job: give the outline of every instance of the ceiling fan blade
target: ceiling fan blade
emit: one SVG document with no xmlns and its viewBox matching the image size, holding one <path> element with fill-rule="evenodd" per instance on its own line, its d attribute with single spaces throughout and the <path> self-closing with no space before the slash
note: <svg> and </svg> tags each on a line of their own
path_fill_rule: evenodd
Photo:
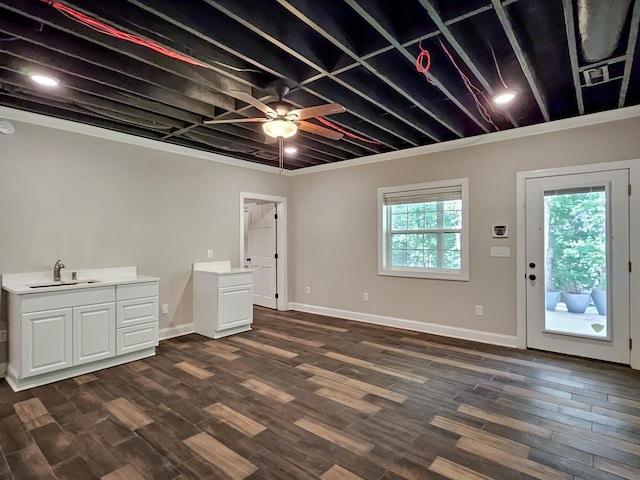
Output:
<svg viewBox="0 0 640 480">
<path fill-rule="evenodd" d="M 315 134 L 331 139 L 335 140 L 339 140 L 343 138 L 343 134 L 339 132 L 325 128 L 309 122 L 301 121 L 296 123 L 300 130 Z"/>
<path fill-rule="evenodd" d="M 298 109 L 294 109 L 287 113 L 286 118 L 292 120 L 304 120 L 310 118 L 340 113 L 344 113 L 346 110 L 342 105 L 335 103 L 326 104 L 317 106 Z"/>
<path fill-rule="evenodd" d="M 243 101 L 250 104 L 269 117 L 274 118 L 278 116 L 277 112 L 273 109 L 254 97 L 244 92 L 235 90 L 227 91 L 227 93 L 235 98 Z"/>
<path fill-rule="evenodd" d="M 235 123 L 263 123 L 268 121 L 270 119 L 264 118 L 241 118 L 237 119 L 212 120 L 202 122 L 206 125 L 218 124 Z"/>
</svg>

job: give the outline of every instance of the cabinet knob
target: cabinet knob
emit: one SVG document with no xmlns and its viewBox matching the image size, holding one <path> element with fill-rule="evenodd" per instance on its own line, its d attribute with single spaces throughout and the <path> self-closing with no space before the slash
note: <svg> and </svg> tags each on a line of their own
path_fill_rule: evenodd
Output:
<svg viewBox="0 0 640 480">
<path fill-rule="evenodd" d="M 529 274 L 529 279 L 533 281 L 536 280 L 536 275 L 532 274 L 530 276 Z"/>
</svg>

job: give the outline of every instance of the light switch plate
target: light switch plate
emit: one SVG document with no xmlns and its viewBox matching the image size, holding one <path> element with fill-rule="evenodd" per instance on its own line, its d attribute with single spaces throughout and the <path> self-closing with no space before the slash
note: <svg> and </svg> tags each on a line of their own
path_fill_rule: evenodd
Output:
<svg viewBox="0 0 640 480">
<path fill-rule="evenodd" d="M 505 258 L 510 257 L 510 247 L 491 247 L 490 250 L 490 256 L 493 257 L 500 257 Z"/>
<path fill-rule="evenodd" d="M 164 314 L 168 314 L 169 312 L 169 305 L 167 304 L 162 304 L 162 313 Z"/>
<path fill-rule="evenodd" d="M 7 340 L 7 330 L 1 330 L 0 333 L 0 343 L 2 342 L 6 342 Z"/>
</svg>

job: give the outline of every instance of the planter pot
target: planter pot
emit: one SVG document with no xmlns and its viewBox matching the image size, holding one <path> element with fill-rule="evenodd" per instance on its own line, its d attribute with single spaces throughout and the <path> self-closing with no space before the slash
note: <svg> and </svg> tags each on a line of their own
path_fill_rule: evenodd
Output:
<svg viewBox="0 0 640 480">
<path fill-rule="evenodd" d="M 607 314 L 607 294 L 606 290 L 592 290 L 591 294 L 594 304 L 599 314 L 603 316 Z"/>
<path fill-rule="evenodd" d="M 546 294 L 546 309 L 550 311 L 556 310 L 555 309 L 560 298 L 561 292 L 557 291 L 547 291 Z"/>
<path fill-rule="evenodd" d="M 591 297 L 590 293 L 570 293 L 566 292 L 563 294 L 567 310 L 572 313 L 584 313 L 588 307 Z"/>
</svg>

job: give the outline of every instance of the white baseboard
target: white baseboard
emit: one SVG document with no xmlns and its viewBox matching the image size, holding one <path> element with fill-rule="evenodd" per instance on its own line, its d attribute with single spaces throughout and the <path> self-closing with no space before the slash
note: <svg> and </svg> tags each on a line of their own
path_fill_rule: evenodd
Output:
<svg viewBox="0 0 640 480">
<path fill-rule="evenodd" d="M 7 364 L 5 363 L 0 363 L 0 378 L 4 378 L 6 376 L 7 368 Z"/>
<path fill-rule="evenodd" d="M 163 340 L 183 335 L 189 334 L 194 332 L 194 322 L 191 323 L 178 325 L 166 328 L 160 329 L 159 332 L 159 340 Z"/>
<path fill-rule="evenodd" d="M 517 348 L 518 344 L 516 336 L 506 335 L 457 327 L 398 318 L 330 308 L 326 307 L 303 304 L 293 302 L 289 304 L 290 308 L 294 310 L 367 323 L 421 332 L 489 344 Z"/>
</svg>

